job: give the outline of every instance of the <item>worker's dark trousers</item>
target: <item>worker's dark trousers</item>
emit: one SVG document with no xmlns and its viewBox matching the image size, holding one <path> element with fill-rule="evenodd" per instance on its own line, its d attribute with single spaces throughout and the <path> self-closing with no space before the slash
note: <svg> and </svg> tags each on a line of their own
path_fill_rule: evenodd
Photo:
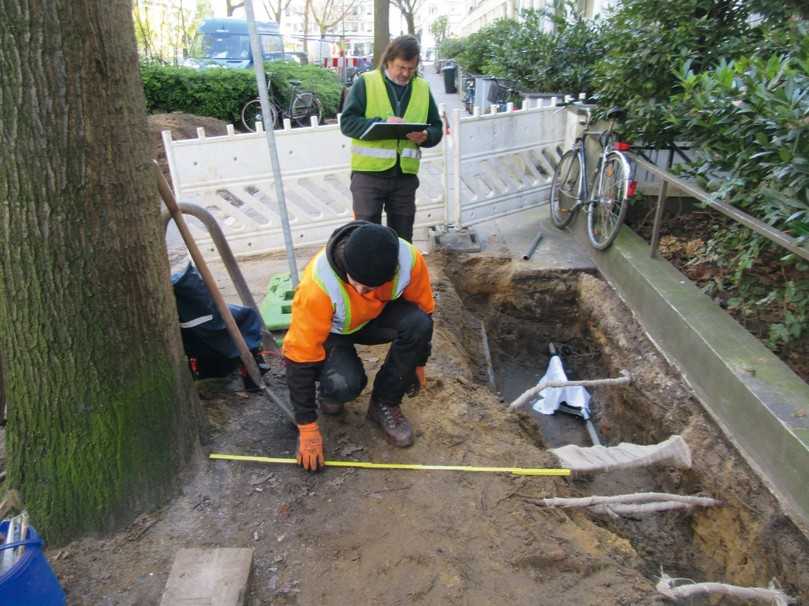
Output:
<svg viewBox="0 0 809 606">
<path fill-rule="evenodd" d="M 366 173 L 353 172 L 351 176 L 351 188 L 355 218 L 380 224 L 383 209 L 387 216 L 387 225 L 395 230 L 400 237 L 411 243 L 416 209 L 415 202 L 415 194 L 420 182 L 416 175 L 382 176 Z"/>
<path fill-rule="evenodd" d="M 353 344 L 373 345 L 392 342 L 386 358 L 375 379 L 372 394 L 373 400 L 393 404 L 399 404 L 404 394 L 416 381 L 415 368 L 425 365 L 430 353 L 433 328 L 432 318 L 410 302 L 398 300 L 387 304 L 381 315 L 355 333 L 344 335 L 331 334 L 325 344 L 327 357 L 320 374 L 320 397 L 339 402 L 347 402 L 357 397 L 367 384 L 367 377 L 362 363 Z"/>
</svg>

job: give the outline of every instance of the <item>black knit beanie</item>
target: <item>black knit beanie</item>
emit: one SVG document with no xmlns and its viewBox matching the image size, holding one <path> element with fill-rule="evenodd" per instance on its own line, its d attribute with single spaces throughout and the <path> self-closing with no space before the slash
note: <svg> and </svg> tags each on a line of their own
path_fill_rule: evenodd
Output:
<svg viewBox="0 0 809 606">
<path fill-rule="evenodd" d="M 343 253 L 346 272 L 357 282 L 363 285 L 371 287 L 379 286 L 392 279 L 398 267 L 398 251 L 399 243 L 395 231 L 390 228 L 378 224 L 368 223 L 353 230 L 348 237 L 344 247 Z"/>
</svg>

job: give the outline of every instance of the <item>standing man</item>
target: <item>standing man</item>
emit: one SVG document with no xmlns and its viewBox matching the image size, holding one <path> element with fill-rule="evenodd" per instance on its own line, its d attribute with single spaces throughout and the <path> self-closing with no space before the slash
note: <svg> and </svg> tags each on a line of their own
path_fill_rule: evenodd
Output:
<svg viewBox="0 0 809 606">
<path fill-rule="evenodd" d="M 335 230 L 327 244 L 307 266 L 293 299 L 291 324 L 283 343 L 287 382 L 299 433 L 297 460 L 307 471 L 315 471 L 324 465 L 323 441 L 317 422 L 317 400 L 322 413 L 336 415 L 342 412 L 343 404 L 357 397 L 367 384 L 367 377 L 354 345 L 392 343 L 384 362 L 376 375 L 366 418 L 381 428 L 387 440 L 397 447 L 411 446 L 414 440 L 412 428 L 401 411 L 401 400 L 407 391 L 418 388 L 423 381 L 423 368 L 429 356 L 433 327 L 431 316 L 435 305 L 427 267 L 422 255 L 413 245 L 398 237 L 391 228 L 363 221 L 355 221 Z M 319 381 L 319 392 L 316 396 L 316 385 Z"/>
<path fill-rule="evenodd" d="M 433 147 L 440 142 L 442 135 L 442 121 L 426 80 L 417 75 L 420 56 L 420 45 L 414 36 L 405 35 L 391 41 L 383 54 L 380 67 L 362 75 L 350 89 L 341 117 L 341 132 L 352 139 L 351 164 L 351 188 L 355 218 L 380 224 L 383 208 L 387 214 L 387 224 L 402 238 L 411 243 L 415 213 L 415 193 L 419 185 L 418 174 L 422 147 Z M 405 139 L 366 141 L 359 138 L 371 124 L 377 122 L 404 122 L 429 124 L 425 130 L 407 134 Z"/>
</svg>

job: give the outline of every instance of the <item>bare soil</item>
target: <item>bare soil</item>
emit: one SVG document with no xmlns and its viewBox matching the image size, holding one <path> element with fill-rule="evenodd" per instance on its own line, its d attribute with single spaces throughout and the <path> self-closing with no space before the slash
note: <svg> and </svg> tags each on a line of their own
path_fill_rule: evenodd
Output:
<svg viewBox="0 0 809 606">
<path fill-rule="evenodd" d="M 547 360 L 547 340 L 577 344 L 575 363 L 579 376 L 614 374 L 629 367 L 637 378 L 629 388 L 595 391 L 598 428 L 607 444 L 628 440 L 647 444 L 681 432 L 692 449 L 695 464 L 691 471 L 659 469 L 563 479 L 438 472 L 336 470 L 310 475 L 295 467 L 210 461 L 203 457 L 211 452 L 281 456 L 293 455 L 296 431 L 265 398 L 209 384 L 201 387 L 207 420 L 198 462 L 183 478 L 178 496 L 159 511 L 143 516 L 119 534 L 82 540 L 47 552 L 73 604 L 114 605 L 158 604 L 177 548 L 210 546 L 251 547 L 256 551 L 248 604 L 512 604 L 639 605 L 660 603 L 653 586 L 661 567 L 674 576 L 765 586 L 773 577 L 805 604 L 809 599 L 809 542 L 703 412 L 674 370 L 668 366 L 609 287 L 596 277 L 566 272 L 540 274 L 524 271 L 509 260 L 479 256 L 429 257 L 439 303 L 427 389 L 403 405 L 418 434 L 414 448 L 395 450 L 364 420 L 367 393 L 351 404 L 343 416 L 321 420 L 329 458 L 387 462 L 546 467 L 559 465 L 546 449 L 544 433 L 529 416 L 507 413 L 501 397 L 485 385 L 480 320 L 485 321 L 494 360 L 512 359 L 541 369 Z M 574 510 L 543 510 L 531 502 L 541 497 L 616 494 L 638 490 L 658 490 L 718 496 L 726 505 L 715 509 L 613 520 Z M 385 346 L 360 348 L 370 378 L 384 359 Z M 269 382 L 282 395 L 285 389 L 281 366 L 275 363 Z"/>
</svg>

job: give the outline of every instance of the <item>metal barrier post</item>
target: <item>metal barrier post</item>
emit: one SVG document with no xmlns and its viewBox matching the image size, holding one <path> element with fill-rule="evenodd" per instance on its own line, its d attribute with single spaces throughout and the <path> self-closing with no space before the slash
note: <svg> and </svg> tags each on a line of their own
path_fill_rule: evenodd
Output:
<svg viewBox="0 0 809 606">
<path fill-rule="evenodd" d="M 745 226 L 762 236 L 804 259 L 809 260 L 809 248 L 801 245 L 797 239 L 771 226 L 724 201 L 717 201 L 707 192 L 695 185 L 658 167 L 635 153 L 631 153 L 632 160 L 640 167 L 673 185 L 690 196 L 702 202 L 707 206 L 716 210 Z"/>
<path fill-rule="evenodd" d="M 650 255 L 653 259 L 657 256 L 659 240 L 659 233 L 662 222 L 664 207 L 667 199 L 668 181 L 661 178 L 661 184 L 657 202 L 651 238 L 651 248 Z M 674 156 L 674 150 L 670 148 L 667 164 L 667 171 L 670 171 L 673 164 Z"/>
<path fill-rule="evenodd" d="M 288 261 L 293 287 L 297 287 L 299 281 L 292 237 L 289 222 L 279 160 L 274 135 L 273 124 L 264 130 L 270 154 L 274 183 L 283 232 Z M 267 116 L 271 115 L 267 86 L 266 75 L 263 64 L 263 53 L 258 39 L 256 27 L 252 0 L 245 0 L 244 5 L 246 13 L 251 46 L 262 115 Z"/>
<path fill-rule="evenodd" d="M 451 130 L 453 138 L 453 143 L 452 154 L 454 175 L 453 192 L 451 210 L 447 217 L 447 222 L 460 228 L 461 220 L 461 116 L 459 108 L 452 111 Z"/>
</svg>

